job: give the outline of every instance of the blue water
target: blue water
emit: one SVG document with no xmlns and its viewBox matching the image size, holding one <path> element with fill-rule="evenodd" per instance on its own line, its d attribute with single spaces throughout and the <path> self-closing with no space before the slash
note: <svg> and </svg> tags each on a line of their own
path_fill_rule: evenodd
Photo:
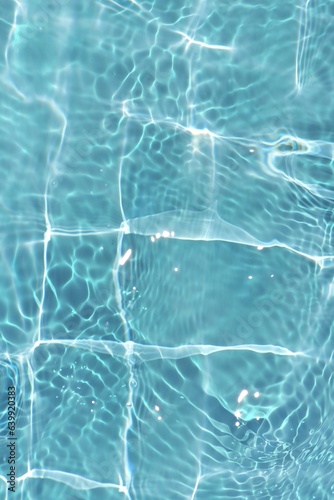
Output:
<svg viewBox="0 0 334 500">
<path fill-rule="evenodd" d="M 333 464 L 333 345 L 334 266 L 333 243 L 334 172 L 333 157 L 334 1 L 256 2 L 137 0 L 99 1 L 53 0 L 47 1 L 3 2 L 0 7 L 0 179 L 0 419 L 0 498 L 85 500 L 127 498 L 132 500 L 307 499 L 326 500 L 334 497 Z M 16 390 L 16 421 L 15 494 L 8 490 L 8 386 Z"/>
</svg>

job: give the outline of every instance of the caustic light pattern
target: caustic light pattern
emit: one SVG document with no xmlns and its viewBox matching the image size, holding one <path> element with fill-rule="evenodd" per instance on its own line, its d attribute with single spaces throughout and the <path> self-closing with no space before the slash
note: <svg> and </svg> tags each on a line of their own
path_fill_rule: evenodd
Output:
<svg viewBox="0 0 334 500">
<path fill-rule="evenodd" d="M 16 491 L 19 499 L 81 500 L 125 498 L 136 500 L 294 499 L 327 499 L 333 497 L 333 310 L 334 104 L 333 1 L 251 2 L 136 0 L 63 1 L 43 2 L 10 2 L 1 7 L 0 226 L 0 379 L 2 399 L 0 415 L 1 448 L 0 497 L 8 496 L 8 387 L 16 387 Z"/>
</svg>

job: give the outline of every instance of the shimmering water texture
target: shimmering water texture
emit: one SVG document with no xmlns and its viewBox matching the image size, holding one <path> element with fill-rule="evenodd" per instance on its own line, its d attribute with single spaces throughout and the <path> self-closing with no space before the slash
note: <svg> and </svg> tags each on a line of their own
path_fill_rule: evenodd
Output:
<svg viewBox="0 0 334 500">
<path fill-rule="evenodd" d="M 334 102 L 333 1 L 242 2 L 161 0 L 37 1 L 2 2 L 0 7 L 1 65 L 0 330 L 1 356 L 1 498 L 6 499 L 7 448 L 6 386 L 17 386 L 17 499 L 80 500 L 126 498 L 135 500 L 298 499 L 326 500 L 333 497 L 333 312 Z"/>
</svg>

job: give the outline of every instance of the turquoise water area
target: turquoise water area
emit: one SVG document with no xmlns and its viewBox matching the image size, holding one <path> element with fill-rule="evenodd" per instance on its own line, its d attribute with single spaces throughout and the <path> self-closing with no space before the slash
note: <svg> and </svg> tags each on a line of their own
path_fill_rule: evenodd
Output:
<svg viewBox="0 0 334 500">
<path fill-rule="evenodd" d="M 303 499 L 327 500 L 334 497 L 333 464 L 333 348 L 334 262 L 333 243 L 334 172 L 333 157 L 334 1 L 291 1 L 89 0 L 5 1 L 0 4 L 0 143 L 0 390 L 0 498 L 100 500 L 122 498 L 134 500 Z M 7 387 L 16 390 L 16 494 L 8 491 L 8 426 Z"/>
</svg>

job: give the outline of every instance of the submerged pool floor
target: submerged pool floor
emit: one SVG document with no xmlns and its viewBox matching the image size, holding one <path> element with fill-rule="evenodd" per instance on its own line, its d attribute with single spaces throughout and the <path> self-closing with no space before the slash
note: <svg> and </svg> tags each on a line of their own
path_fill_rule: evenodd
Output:
<svg viewBox="0 0 334 500">
<path fill-rule="evenodd" d="M 0 399 L 0 498 L 32 500 L 85 500 L 127 498 L 132 500 L 329 499 L 334 495 L 333 468 L 333 318 L 334 240 L 333 94 L 334 62 L 332 25 L 334 2 L 250 2 L 135 0 L 76 2 L 64 0 L 42 3 L 33 0 L 0 7 L 1 68 L 0 114 Z"/>
</svg>

